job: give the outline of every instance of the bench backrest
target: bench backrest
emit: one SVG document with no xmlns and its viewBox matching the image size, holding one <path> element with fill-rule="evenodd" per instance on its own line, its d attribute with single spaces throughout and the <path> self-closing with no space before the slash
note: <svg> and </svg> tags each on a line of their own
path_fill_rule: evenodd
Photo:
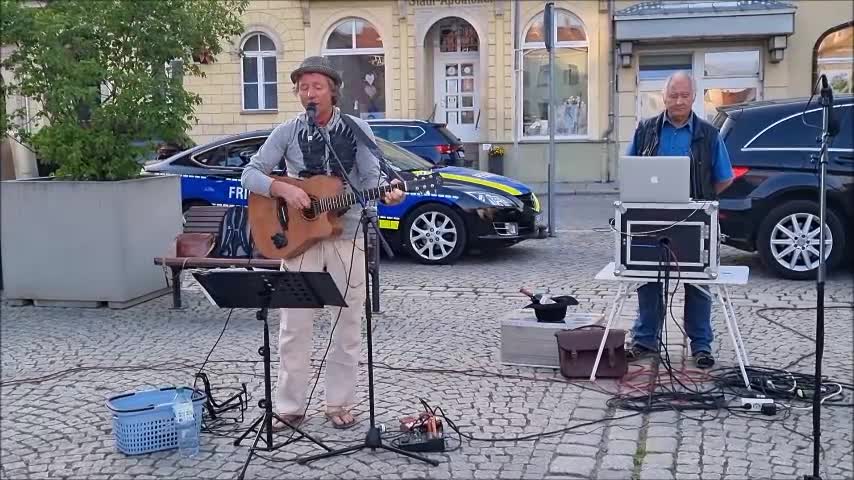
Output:
<svg viewBox="0 0 854 480">
<path fill-rule="evenodd" d="M 183 231 L 186 233 L 209 233 L 218 234 L 220 225 L 229 206 L 193 206 L 184 214 L 185 220 Z"/>
</svg>

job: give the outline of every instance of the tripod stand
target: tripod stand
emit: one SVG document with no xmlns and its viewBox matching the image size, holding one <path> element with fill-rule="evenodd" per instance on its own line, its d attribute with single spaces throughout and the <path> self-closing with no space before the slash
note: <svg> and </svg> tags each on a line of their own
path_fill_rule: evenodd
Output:
<svg viewBox="0 0 854 480">
<path fill-rule="evenodd" d="M 365 284 L 366 292 L 366 306 L 365 310 L 367 337 L 369 408 L 369 417 L 370 425 L 364 443 L 359 444 L 307 457 L 297 460 L 297 464 L 304 464 L 316 460 L 343 454 L 368 448 L 374 451 L 379 448 L 390 451 L 437 466 L 439 462 L 408 451 L 403 450 L 383 443 L 380 430 L 376 427 L 375 416 L 374 385 L 373 370 L 372 327 L 370 281 L 366 278 Z M 368 226 L 371 219 L 366 215 L 362 215 L 362 224 L 364 239 L 367 245 Z M 367 278 L 368 270 L 368 255 L 365 254 L 365 272 Z"/>
<path fill-rule="evenodd" d="M 365 288 L 366 292 L 365 309 L 367 336 L 369 408 L 369 415 L 370 425 L 364 443 L 299 459 L 297 464 L 304 464 L 311 461 L 343 454 L 368 448 L 374 451 L 379 448 L 390 451 L 437 466 L 439 462 L 392 446 L 383 444 L 381 433 L 376 426 L 375 412 L 373 367 L 372 332 L 372 304 L 369 256 L 366 251 L 364 256 L 365 270 Z M 354 189 L 355 196 L 362 208 L 361 223 L 364 243 L 367 249 L 369 227 L 373 229 L 379 242 L 389 256 L 393 258 L 393 253 L 383 237 L 374 216 L 369 214 L 369 210 L 364 198 Z M 333 148 L 325 128 L 319 128 L 323 140 L 328 150 L 336 161 L 341 173 L 349 185 L 353 184 L 340 159 Z M 354 133 L 369 148 L 375 152 L 380 151 L 361 130 L 359 126 L 350 126 Z M 308 120 L 311 127 L 316 128 L 314 116 L 316 112 L 316 106 L 309 104 L 307 108 Z"/>
<path fill-rule="evenodd" d="M 264 362 L 264 398 L 258 402 L 264 413 L 234 442 L 235 447 L 257 429 L 254 440 L 238 478 L 242 479 L 256 450 L 273 451 L 297 441 L 306 438 L 327 451 L 332 451 L 329 447 L 273 412 L 271 377 L 271 366 L 268 315 L 268 308 L 319 308 L 327 305 L 346 306 L 329 273 L 321 272 L 213 270 L 194 274 L 212 303 L 224 308 L 260 308 L 256 313 L 256 318 L 263 322 L 263 343 L 258 351 Z M 283 443 L 274 444 L 272 423 L 274 418 L 300 435 Z M 258 447 L 258 443 L 263 438 L 265 447 Z"/>
<path fill-rule="evenodd" d="M 822 136 L 819 165 L 820 172 L 819 189 L 819 263 L 817 273 L 816 291 L 817 295 L 816 314 L 816 342 L 815 377 L 816 387 L 814 392 L 812 416 L 813 424 L 813 475 L 805 475 L 803 480 L 821 480 L 820 471 L 820 439 L 821 431 L 820 422 L 822 391 L 821 372 L 824 344 L 824 293 L 826 269 L 825 254 L 826 186 L 825 180 L 828 157 L 828 150 L 831 137 L 835 136 L 838 126 L 834 124 L 832 116 L 833 101 L 832 90 L 828 83 L 826 75 L 822 74 L 820 78 L 821 82 L 820 101 L 823 110 L 822 121 Z"/>
</svg>

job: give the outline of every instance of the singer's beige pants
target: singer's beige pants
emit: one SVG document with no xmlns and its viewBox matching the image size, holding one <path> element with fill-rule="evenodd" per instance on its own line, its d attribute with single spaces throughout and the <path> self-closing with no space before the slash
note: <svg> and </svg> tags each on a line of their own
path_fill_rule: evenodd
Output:
<svg viewBox="0 0 854 480">
<path fill-rule="evenodd" d="M 332 342 L 326 362 L 325 384 L 327 409 L 338 407 L 350 408 L 354 402 L 361 342 L 361 321 L 366 293 L 365 288 L 364 241 L 360 237 L 355 243 L 350 239 L 330 239 L 313 246 L 302 255 L 285 261 L 287 269 L 291 271 L 321 271 L 326 270 L 332 277 L 349 307 L 330 307 L 333 330 Z M 305 409 L 311 369 L 310 363 L 313 343 L 313 326 L 316 309 L 281 309 L 281 316 L 279 336 L 279 355 L 280 359 L 276 395 L 276 412 L 280 414 L 302 414 Z M 318 354 L 318 361 L 326 350 L 327 338 Z"/>
</svg>

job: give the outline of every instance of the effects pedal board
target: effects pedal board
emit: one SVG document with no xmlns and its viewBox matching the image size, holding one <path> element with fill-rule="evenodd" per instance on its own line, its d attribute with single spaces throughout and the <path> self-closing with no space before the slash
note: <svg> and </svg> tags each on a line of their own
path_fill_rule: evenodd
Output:
<svg viewBox="0 0 854 480">
<path fill-rule="evenodd" d="M 405 417 L 400 419 L 400 431 L 403 433 L 396 446 L 400 449 L 415 452 L 444 452 L 446 447 L 442 421 L 430 412 L 424 412 L 416 417 Z"/>
<path fill-rule="evenodd" d="M 397 447 L 403 450 L 415 452 L 444 452 L 446 447 L 445 439 L 442 433 L 424 433 L 417 431 L 411 431 L 400 438 Z"/>
</svg>

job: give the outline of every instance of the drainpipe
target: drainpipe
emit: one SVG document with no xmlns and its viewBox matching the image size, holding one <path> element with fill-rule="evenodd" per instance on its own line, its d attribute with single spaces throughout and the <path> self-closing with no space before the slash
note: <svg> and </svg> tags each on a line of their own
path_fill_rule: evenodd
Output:
<svg viewBox="0 0 854 480">
<path fill-rule="evenodd" d="M 521 86 L 518 81 L 518 75 L 517 71 L 519 67 L 518 63 L 520 46 L 519 42 L 520 24 L 520 1 L 513 1 L 513 29 L 512 33 L 513 37 L 513 54 L 512 69 L 513 73 L 512 77 L 514 97 L 513 108 L 515 114 L 510 116 L 514 119 L 512 128 L 513 134 L 514 158 L 518 158 L 515 151 L 518 145 L 518 141 L 521 133 L 518 129 L 518 117 L 522 113 L 517 110 L 518 100 L 518 96 L 521 95 Z"/>
<path fill-rule="evenodd" d="M 604 180 L 607 182 L 611 181 L 611 164 L 610 159 L 611 155 L 618 149 L 613 147 L 618 143 L 612 138 L 615 128 L 615 109 L 617 102 L 617 97 L 615 80 L 616 70 L 616 47 L 614 19 L 614 0 L 608 0 L 608 7 L 609 37 L 609 65 L 608 126 L 602 137 L 606 142 L 606 159 L 604 169 Z"/>
</svg>

